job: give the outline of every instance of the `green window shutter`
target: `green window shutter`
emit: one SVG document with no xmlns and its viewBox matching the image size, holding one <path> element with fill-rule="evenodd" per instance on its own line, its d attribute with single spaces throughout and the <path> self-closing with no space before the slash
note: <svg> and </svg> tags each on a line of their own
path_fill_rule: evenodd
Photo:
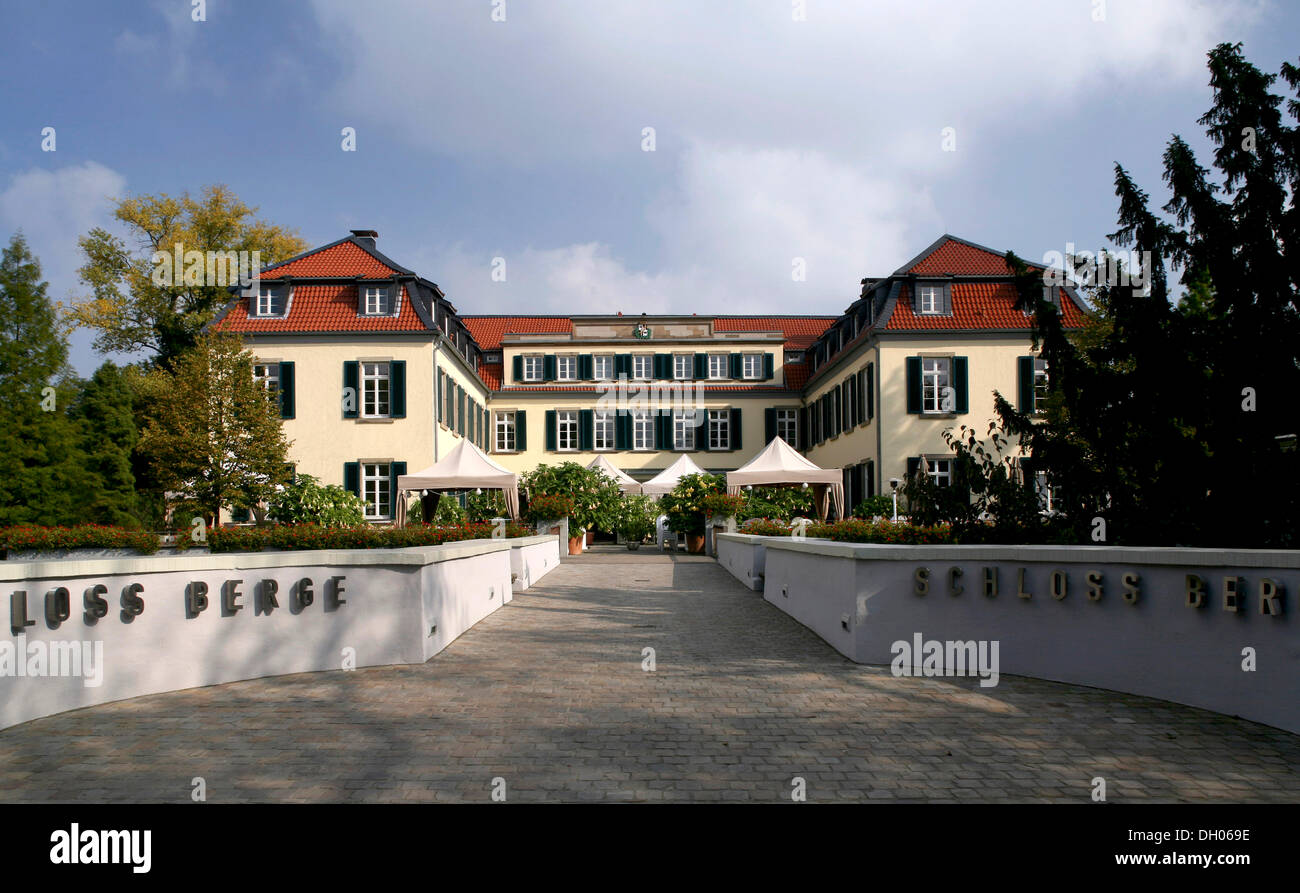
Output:
<svg viewBox="0 0 1300 893">
<path fill-rule="evenodd" d="M 654 378 L 661 380 L 672 378 L 672 356 L 669 354 L 655 354 L 653 362 Z"/>
<path fill-rule="evenodd" d="M 627 412 L 619 412 L 615 417 L 615 449 L 620 450 L 627 450 L 632 448 L 632 415 Z"/>
<path fill-rule="evenodd" d="M 1034 357 L 1030 356 L 1017 357 L 1018 373 L 1018 410 L 1023 413 L 1030 413 L 1034 412 L 1035 395 L 1034 390 Z"/>
<path fill-rule="evenodd" d="M 545 413 L 545 449 L 550 452 L 557 452 L 557 411 L 548 409 Z"/>
<path fill-rule="evenodd" d="M 770 380 L 774 378 L 774 355 L 766 352 L 763 356 L 762 366 L 763 370 L 763 379 Z"/>
<path fill-rule="evenodd" d="M 969 413 L 968 402 L 968 359 L 964 357 L 953 357 L 953 377 L 955 393 L 956 413 Z"/>
<path fill-rule="evenodd" d="M 842 385 L 837 385 L 833 391 L 832 412 L 832 418 L 833 432 L 837 436 L 843 432 L 843 410 L 844 394 Z"/>
<path fill-rule="evenodd" d="M 293 419 L 295 415 L 295 364 L 291 362 L 283 362 L 279 363 L 280 381 L 279 397 L 280 405 L 281 419 Z"/>
<path fill-rule="evenodd" d="M 776 410 L 771 408 L 764 409 L 765 439 L 765 443 L 769 443 L 777 436 L 776 427 Z"/>
<path fill-rule="evenodd" d="M 625 376 L 630 378 L 632 373 L 632 358 L 630 354 L 620 354 L 615 356 L 615 376 Z"/>
<path fill-rule="evenodd" d="M 527 448 L 527 437 L 526 412 L 522 410 L 515 411 L 515 424 L 516 448 L 521 452 Z"/>
<path fill-rule="evenodd" d="M 517 383 L 523 381 L 523 359 L 522 355 L 516 355 L 512 361 L 512 375 L 513 381 Z"/>
<path fill-rule="evenodd" d="M 741 379 L 743 372 L 743 361 L 742 354 L 736 353 L 729 354 L 729 370 L 731 379 Z"/>
<path fill-rule="evenodd" d="M 670 449 L 672 444 L 671 433 L 671 421 L 669 416 L 662 414 L 656 414 L 654 419 L 655 449 L 662 450 Z"/>
<path fill-rule="evenodd" d="M 343 485 L 344 489 L 359 497 L 361 496 L 360 472 L 360 462 L 353 461 L 344 463 Z"/>
<path fill-rule="evenodd" d="M 742 427 L 742 411 L 738 408 L 731 408 L 730 413 L 729 440 L 729 449 L 733 451 L 741 450 L 743 446 Z"/>
<path fill-rule="evenodd" d="M 406 361 L 392 361 L 390 365 L 390 417 L 395 418 L 406 418 Z"/>
<path fill-rule="evenodd" d="M 594 442 L 594 410 L 579 410 L 579 450 L 592 450 Z"/>
<path fill-rule="evenodd" d="M 231 508 L 231 520 L 235 523 L 247 523 L 250 519 L 250 510 L 247 508 Z"/>
<path fill-rule="evenodd" d="M 696 353 L 694 356 L 694 378 L 701 380 L 708 378 L 708 353 Z"/>
<path fill-rule="evenodd" d="M 906 387 L 907 391 L 906 410 L 908 414 L 920 414 L 922 409 L 921 357 L 906 357 Z"/>
<path fill-rule="evenodd" d="M 1036 472 L 1032 457 L 1022 457 L 1019 462 L 1021 470 L 1022 480 L 1022 485 L 1027 489 L 1032 491 L 1035 487 L 1035 476 Z"/>
<path fill-rule="evenodd" d="M 577 371 L 577 377 L 581 380 L 594 380 L 594 370 L 593 355 L 589 354 L 581 354 L 578 356 Z"/>
<path fill-rule="evenodd" d="M 476 442 L 477 426 L 477 408 L 472 398 L 469 402 L 469 411 L 467 421 L 467 438 L 471 443 Z"/>
<path fill-rule="evenodd" d="M 809 429 L 809 411 L 807 407 L 802 407 L 798 410 L 797 419 L 797 437 L 798 443 L 793 445 L 797 450 L 807 450 L 810 444 Z"/>
<path fill-rule="evenodd" d="M 866 392 L 866 419 L 870 420 L 874 418 L 874 395 L 875 387 L 874 364 L 869 364 L 866 368 L 865 388 Z"/>
<path fill-rule="evenodd" d="M 443 390 L 443 374 L 440 367 L 435 367 L 435 422 L 443 422 L 444 401 Z"/>
<path fill-rule="evenodd" d="M 876 496 L 875 467 L 874 460 L 868 460 L 864 466 L 864 470 L 865 486 L 864 491 L 867 497 Z"/>
<path fill-rule="evenodd" d="M 466 395 L 461 385 L 456 385 L 456 397 L 457 415 L 455 431 L 463 437 L 466 430 Z"/>
<path fill-rule="evenodd" d="M 556 355 L 544 355 L 543 360 L 543 381 L 555 381 L 557 373 Z"/>
<path fill-rule="evenodd" d="M 906 475 L 908 480 L 911 480 L 917 473 L 919 469 L 921 460 L 920 457 L 909 457 L 907 460 L 907 471 Z"/>
<path fill-rule="evenodd" d="M 358 418 L 361 400 L 359 385 L 359 363 L 355 361 L 344 361 L 343 366 L 343 414 L 344 418 Z"/>
<path fill-rule="evenodd" d="M 398 479 L 399 475 L 405 475 L 407 471 L 407 462 L 391 462 L 389 468 L 389 482 L 390 510 L 392 517 L 396 518 L 397 506 L 397 502 L 399 497 L 398 484 Z"/>
<path fill-rule="evenodd" d="M 845 430 L 850 430 L 855 427 L 858 421 L 857 416 L 857 409 L 856 376 L 850 375 L 843 381 Z"/>
</svg>

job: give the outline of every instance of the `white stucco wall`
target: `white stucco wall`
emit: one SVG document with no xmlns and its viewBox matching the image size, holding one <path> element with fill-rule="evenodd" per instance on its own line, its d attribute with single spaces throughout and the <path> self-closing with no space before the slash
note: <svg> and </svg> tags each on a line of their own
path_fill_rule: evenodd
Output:
<svg viewBox="0 0 1300 893">
<path fill-rule="evenodd" d="M 11 616 L 0 633 L 0 728 L 66 710 L 147 694 L 281 674 L 342 669 L 348 648 L 357 667 L 423 662 L 506 601 L 510 593 L 510 543 L 506 540 L 483 540 L 395 550 L 303 551 L 76 561 L 0 563 L 4 607 L 10 610 L 15 592 L 26 592 L 27 617 L 35 623 L 15 634 Z M 86 686 L 87 676 L 13 676 L 3 665 L 6 656 L 55 642 L 90 642 L 90 653 L 102 648 L 102 676 L 99 685 Z M 54 627 L 45 616 L 46 593 L 59 587 L 69 590 L 71 617 Z M 85 621 L 84 592 L 96 583 L 106 587 L 107 616 Z M 208 609 L 187 617 L 187 584 L 207 583 Z M 138 583 L 145 608 L 138 616 L 123 617 L 123 589 Z M 222 602 L 223 582 L 241 580 L 238 611 L 225 612 Z M 313 603 L 302 608 L 295 603 L 295 586 L 304 578 L 311 580 Z M 260 589 L 264 580 L 275 581 L 278 606 L 265 613 Z M 330 580 L 343 576 L 342 605 L 332 603 Z"/>
<path fill-rule="evenodd" d="M 1300 732 L 1300 627 L 1294 613 L 1300 579 L 1300 553 L 1276 551 L 1023 546 L 902 546 L 860 545 L 770 538 L 767 544 L 764 596 L 856 662 L 888 665 L 894 657 L 893 643 L 922 635 L 926 640 L 999 642 L 1000 672 L 1104 688 L 1173 701 Z M 1266 577 L 1278 584 L 1280 614 L 1262 614 L 1258 587 Z M 1186 578 L 1191 573 L 1207 583 L 1204 606 L 1187 605 Z M 1224 578 L 1240 578 L 1240 610 L 1224 610 Z M 983 568 L 998 570 L 998 595 L 983 595 Z M 1139 594 L 1132 605 L 1124 600 L 1124 574 L 1136 574 Z M 914 594 L 917 568 L 930 569 L 929 594 Z M 1063 572 L 1067 587 L 1063 598 L 1054 598 L 1050 590 L 1053 572 Z M 1100 599 L 1089 599 L 1087 573 L 1097 572 L 1103 582 Z M 950 594 L 950 569 L 957 568 L 961 594 Z M 1244 649 L 1252 649 L 1256 669 L 1243 670 Z M 1018 595 L 1021 570 L 1028 599 Z"/>
<path fill-rule="evenodd" d="M 560 537 L 555 535 L 540 535 L 535 537 L 520 538 L 512 541 L 510 557 L 514 592 L 525 591 L 560 564 Z"/>
<path fill-rule="evenodd" d="M 765 558 L 767 537 L 738 534 L 720 533 L 717 536 L 717 561 L 741 582 L 752 590 L 762 592 L 764 588 Z"/>
</svg>

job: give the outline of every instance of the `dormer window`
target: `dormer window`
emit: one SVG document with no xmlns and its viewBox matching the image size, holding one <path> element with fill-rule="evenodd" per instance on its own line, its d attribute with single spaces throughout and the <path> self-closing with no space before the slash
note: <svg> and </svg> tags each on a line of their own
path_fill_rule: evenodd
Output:
<svg viewBox="0 0 1300 893">
<path fill-rule="evenodd" d="M 283 316 L 285 311 L 285 301 L 287 290 L 284 285 L 261 285 L 255 300 L 254 315 L 259 316 Z"/>
<path fill-rule="evenodd" d="M 386 286 L 365 286 L 364 291 L 364 311 L 366 315 L 386 315 L 391 313 L 391 290 Z"/>
<path fill-rule="evenodd" d="M 941 313 L 942 297 L 942 287 L 933 285 L 924 285 L 919 287 L 919 309 L 922 314 L 937 314 Z"/>
</svg>

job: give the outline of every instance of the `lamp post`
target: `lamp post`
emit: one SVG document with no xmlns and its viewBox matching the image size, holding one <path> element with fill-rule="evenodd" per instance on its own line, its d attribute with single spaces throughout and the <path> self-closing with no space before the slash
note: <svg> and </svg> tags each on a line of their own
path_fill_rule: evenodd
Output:
<svg viewBox="0 0 1300 893">
<path fill-rule="evenodd" d="M 889 482 L 892 490 L 893 504 L 893 516 L 892 520 L 897 523 L 898 519 L 898 496 L 899 478 L 891 478 Z"/>
</svg>

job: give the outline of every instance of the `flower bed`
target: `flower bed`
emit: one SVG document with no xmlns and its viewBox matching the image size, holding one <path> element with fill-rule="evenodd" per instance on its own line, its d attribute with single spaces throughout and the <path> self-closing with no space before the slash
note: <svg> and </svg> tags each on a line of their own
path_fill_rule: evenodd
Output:
<svg viewBox="0 0 1300 893">
<path fill-rule="evenodd" d="M 791 536 L 791 528 L 783 521 L 764 518 L 754 518 L 745 521 L 741 524 L 737 532 L 747 535 L 768 536 Z"/>
<path fill-rule="evenodd" d="M 955 542 L 951 526 L 945 525 L 924 526 L 901 522 L 881 521 L 877 522 L 854 519 L 849 519 L 827 524 L 813 524 L 808 527 L 806 535 L 811 538 L 819 538 L 842 542 L 916 545 L 951 544 Z"/>
<path fill-rule="evenodd" d="M 321 527 L 314 525 L 279 525 L 259 527 L 218 527 L 208 532 L 208 541 L 212 552 L 244 552 L 268 549 L 294 550 L 396 548 L 435 545 L 459 541 L 491 538 L 494 526 L 491 522 L 472 522 L 449 526 L 417 524 L 402 528 L 365 525 L 342 527 Z M 523 525 L 507 522 L 505 534 L 509 538 L 533 535 L 533 531 Z"/>
<path fill-rule="evenodd" d="M 84 549 L 110 549 L 133 550 L 143 554 L 154 554 L 160 547 L 159 535 L 148 531 L 100 525 L 79 525 L 71 527 L 54 527 L 20 526 L 0 528 L 0 549 L 15 552 L 54 552 Z"/>
</svg>

